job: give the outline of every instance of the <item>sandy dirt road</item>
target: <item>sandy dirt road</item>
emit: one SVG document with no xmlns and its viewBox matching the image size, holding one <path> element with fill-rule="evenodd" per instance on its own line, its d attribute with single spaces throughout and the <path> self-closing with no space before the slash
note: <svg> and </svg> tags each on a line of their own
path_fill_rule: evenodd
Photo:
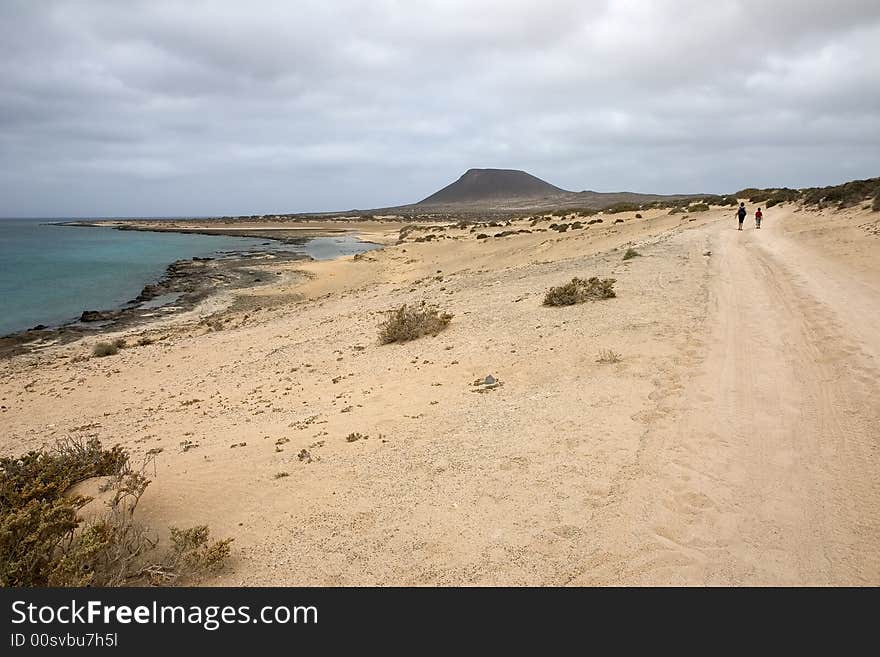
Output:
<svg viewBox="0 0 880 657">
<path fill-rule="evenodd" d="M 871 277 L 854 277 L 845 264 L 807 249 L 784 229 L 799 217 L 781 213 L 779 220 L 758 230 L 735 231 L 733 220 L 704 227 L 712 244 L 709 315 L 704 360 L 694 371 L 668 421 L 647 431 L 639 481 L 624 511 L 652 526 L 655 542 L 633 535 L 632 552 L 613 571 L 582 577 L 581 582 L 823 585 L 880 583 L 880 364 L 880 291 Z"/>
</svg>

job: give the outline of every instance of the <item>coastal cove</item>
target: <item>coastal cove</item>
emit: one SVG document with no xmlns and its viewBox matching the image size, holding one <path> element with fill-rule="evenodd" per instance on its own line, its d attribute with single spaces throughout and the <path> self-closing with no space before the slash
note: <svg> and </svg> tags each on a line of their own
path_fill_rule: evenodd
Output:
<svg viewBox="0 0 880 657">
<path fill-rule="evenodd" d="M 0 219 L 0 337 L 39 326 L 55 327 L 76 322 L 85 310 L 113 311 L 128 307 L 147 285 L 157 283 L 169 274 L 171 265 L 194 259 L 212 259 L 221 265 L 267 257 L 288 260 L 324 260 L 363 252 L 378 247 L 344 231 L 312 231 L 297 238 L 277 239 L 274 235 L 210 234 L 143 230 L 114 230 L 114 226 L 76 227 L 56 224 L 54 219 Z M 163 301 L 162 297 L 145 301 L 155 306 Z"/>
</svg>

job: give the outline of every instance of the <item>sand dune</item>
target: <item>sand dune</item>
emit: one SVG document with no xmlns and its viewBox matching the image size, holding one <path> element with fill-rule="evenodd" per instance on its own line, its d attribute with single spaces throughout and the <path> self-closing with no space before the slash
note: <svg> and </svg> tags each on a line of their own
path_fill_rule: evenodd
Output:
<svg viewBox="0 0 880 657">
<path fill-rule="evenodd" d="M 588 228 L 476 239 L 477 233 L 546 229 L 550 222 L 478 229 L 432 227 L 433 240 L 414 242 L 427 231 L 412 231 L 401 245 L 387 228 L 372 227 L 387 248 L 354 259 L 287 266 L 276 284 L 215 299 L 187 316 L 146 331 L 162 340 L 106 358 L 76 361 L 92 343 L 53 346 L 0 363 L 0 451 L 12 455 L 72 432 L 126 445 L 136 455 L 161 447 L 154 478 L 138 509 L 152 526 L 208 523 L 216 534 L 236 537 L 230 569 L 206 584 L 248 585 L 459 584 L 592 585 L 625 584 L 880 584 L 880 405 L 880 267 L 877 214 L 857 209 L 820 214 L 788 205 L 767 211 L 764 229 L 738 232 L 729 208 L 684 217 L 659 211 L 614 215 Z M 378 345 L 376 326 L 388 307 L 429 300 L 456 315 L 445 333 L 401 345 Z M 616 278 L 618 298 L 563 308 L 541 306 L 546 288 L 591 274 Z M 481 393 L 473 382 L 491 374 L 503 385 Z M 620 353 L 620 363 L 596 362 L 603 348 Z M 633 245 L 642 255 L 623 262 L 623 250 Z M 353 431 L 369 437 L 348 443 Z M 183 451 L 182 440 L 199 446 Z"/>
</svg>

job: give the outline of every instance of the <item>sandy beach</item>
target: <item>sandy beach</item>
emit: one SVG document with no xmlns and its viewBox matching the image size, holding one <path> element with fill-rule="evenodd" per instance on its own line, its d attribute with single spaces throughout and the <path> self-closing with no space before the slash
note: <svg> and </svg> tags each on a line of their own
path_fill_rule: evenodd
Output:
<svg viewBox="0 0 880 657">
<path fill-rule="evenodd" d="M 137 510 L 153 529 L 207 523 L 215 536 L 235 537 L 229 566 L 204 585 L 879 585 L 880 577 L 880 214 L 862 208 L 818 211 L 789 203 L 766 211 L 764 228 L 736 231 L 732 207 L 685 215 L 656 210 L 605 215 L 602 222 L 560 233 L 524 217 L 500 228 L 431 224 L 400 237 L 400 223 L 375 222 L 359 227 L 362 238 L 385 245 L 381 250 L 332 261 L 265 264 L 277 281 L 254 288 L 223 291 L 185 313 L 123 332 L 61 344 L 33 345 L 34 351 L 0 361 L 0 453 L 13 456 L 73 434 L 127 447 L 137 460 L 159 449 L 151 484 Z M 425 300 L 455 315 L 447 331 L 408 343 L 379 345 L 376 328 L 388 309 Z M 614 277 L 617 298 L 560 308 L 542 306 L 546 290 L 576 277 Z M 88 357 L 95 340 L 152 338 L 153 342 L 106 358 Z M 617 363 L 596 362 L 603 349 L 620 354 Z M 490 375 L 501 384 L 489 390 L 473 383 Z M 629 246 L 642 255 L 624 261 Z"/>
</svg>

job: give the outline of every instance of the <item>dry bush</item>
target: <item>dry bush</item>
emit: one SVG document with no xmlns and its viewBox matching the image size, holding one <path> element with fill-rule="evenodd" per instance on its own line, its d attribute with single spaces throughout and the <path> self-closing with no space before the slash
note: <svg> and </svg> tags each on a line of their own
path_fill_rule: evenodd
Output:
<svg viewBox="0 0 880 657">
<path fill-rule="evenodd" d="M 641 255 L 639 252 L 632 248 L 628 248 L 621 259 L 625 261 L 636 257 L 640 257 Z"/>
<path fill-rule="evenodd" d="M 613 214 L 623 212 L 637 211 L 641 209 L 641 205 L 637 203 L 627 202 L 619 202 L 604 208 L 603 211 L 606 214 Z"/>
<path fill-rule="evenodd" d="M 102 341 L 96 343 L 93 347 L 92 354 L 97 357 L 104 357 L 118 354 L 119 348 L 116 344 Z"/>
<path fill-rule="evenodd" d="M 0 586 L 114 586 L 155 581 L 152 572 L 162 572 L 176 577 L 195 573 L 181 570 L 177 553 L 173 552 L 158 562 L 150 561 L 158 541 L 145 527 L 135 521 L 134 514 L 139 501 L 150 482 L 145 473 L 149 460 L 139 469 L 132 468 L 128 454 L 118 445 L 107 451 L 96 438 L 86 442 L 68 437 L 49 450 L 32 451 L 19 458 L 0 457 Z M 70 486 L 94 477 L 108 477 L 101 491 L 112 494 L 105 511 L 84 522 L 78 513 L 92 498 L 67 494 Z M 214 567 L 218 555 L 228 555 L 230 539 L 200 546 L 200 550 L 212 557 L 201 561 L 205 567 Z M 172 543 L 178 530 L 172 529 Z"/>
<path fill-rule="evenodd" d="M 596 300 L 612 298 L 616 296 L 613 286 L 616 280 L 610 278 L 602 279 L 592 277 L 586 280 L 574 278 L 567 284 L 557 287 L 552 287 L 546 294 L 543 304 L 547 306 L 563 306 L 572 305 L 590 300 Z"/>
<path fill-rule="evenodd" d="M 603 364 L 612 364 L 620 362 L 622 359 L 621 355 L 614 351 L 609 349 L 604 349 L 599 352 L 596 362 Z"/>
<path fill-rule="evenodd" d="M 441 312 L 437 306 L 423 302 L 416 306 L 410 306 L 405 304 L 399 308 L 388 311 L 386 319 L 379 325 L 379 340 L 381 344 L 385 344 L 410 341 L 426 335 L 436 335 L 447 327 L 453 316 L 452 314 Z"/>
<path fill-rule="evenodd" d="M 799 190 L 799 194 L 803 196 L 804 204 L 818 206 L 836 204 L 840 209 L 856 205 L 867 199 L 877 196 L 880 192 L 880 177 L 868 179 L 850 181 L 840 185 L 820 188 L 811 188 Z"/>
<path fill-rule="evenodd" d="M 170 528 L 171 545 L 161 562 L 149 565 L 143 568 L 140 574 L 148 578 L 149 582 L 154 585 L 167 585 L 207 573 L 214 572 L 222 568 L 229 556 L 232 539 L 226 539 L 210 542 L 210 529 L 205 524 L 186 529 Z"/>
<path fill-rule="evenodd" d="M 3 457 L 0 461 L 0 586 L 48 586 L 54 571 L 60 566 L 59 552 L 63 552 L 63 542 L 71 540 L 79 523 L 77 512 L 90 500 L 80 496 L 65 498 L 63 494 L 73 484 L 92 477 L 109 475 L 119 471 L 126 457 L 121 449 L 103 450 L 97 441 L 82 442 L 71 440 L 59 443 L 51 452 L 32 451 L 19 458 Z"/>
<path fill-rule="evenodd" d="M 691 212 L 702 212 L 709 211 L 710 207 L 705 203 L 696 203 L 689 206 L 688 210 Z"/>
</svg>

